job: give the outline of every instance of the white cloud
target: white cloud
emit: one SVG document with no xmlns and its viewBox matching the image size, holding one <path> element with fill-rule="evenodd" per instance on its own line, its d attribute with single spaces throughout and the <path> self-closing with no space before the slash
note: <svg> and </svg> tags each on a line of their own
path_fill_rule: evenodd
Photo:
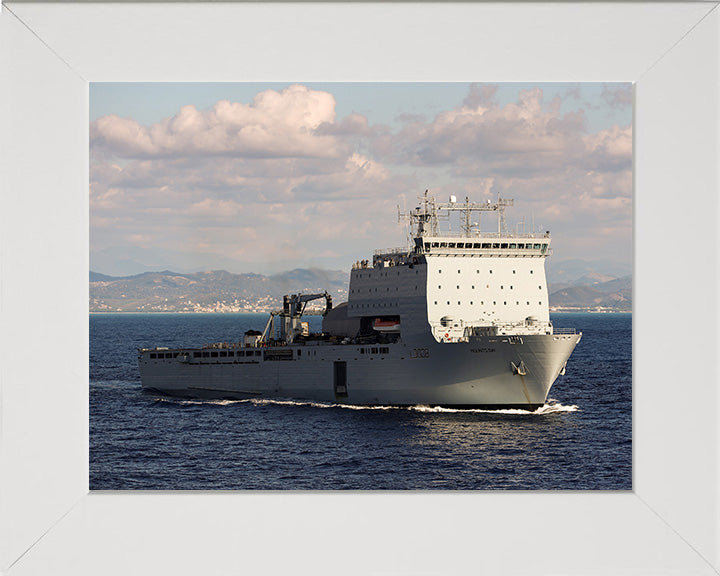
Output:
<svg viewBox="0 0 720 576">
<path fill-rule="evenodd" d="M 395 207 L 429 187 L 438 198 L 452 194 L 478 200 L 499 194 L 516 200 L 516 208 L 507 214 L 511 227 L 524 215 L 549 229 L 563 231 L 554 242 L 559 257 L 582 257 L 588 246 L 602 246 L 601 251 L 629 251 L 631 239 L 632 127 L 609 126 L 590 134 L 583 109 L 561 114 L 564 99 L 578 100 L 578 88 L 570 87 L 565 94 L 545 103 L 541 89 L 523 92 L 516 102 L 499 105 L 494 85 L 472 85 L 464 101 L 430 119 L 406 116 L 398 128 L 373 124 L 357 113 L 337 119 L 333 95 L 296 85 L 281 91 L 262 91 L 248 104 L 221 101 L 205 112 L 187 105 L 167 120 L 145 127 L 132 120 L 107 115 L 91 124 L 91 228 L 93 251 L 98 252 L 125 245 L 150 247 L 157 252 L 187 254 L 188 263 L 208 262 L 207 267 L 229 267 L 236 271 L 275 271 L 287 267 L 314 265 L 343 268 L 378 247 L 402 244 L 404 235 L 395 222 Z"/>
<path fill-rule="evenodd" d="M 183 106 L 176 115 L 148 127 L 141 125 L 134 120 L 110 115 L 99 118 L 91 124 L 90 133 L 92 146 L 121 157 L 136 158 L 192 156 L 224 156 L 259 158 L 304 157 L 332 157 L 338 154 L 336 138 L 319 130 L 320 126 L 331 125 L 335 119 L 335 99 L 330 93 L 312 90 L 300 85 L 293 85 L 279 92 L 268 90 L 257 94 L 250 104 L 234 103 L 225 100 L 218 102 L 209 110 L 199 111 L 192 105 Z M 345 130 L 361 126 L 360 118 L 351 118 Z"/>
<path fill-rule="evenodd" d="M 630 167 L 632 160 L 632 131 L 630 126 L 622 128 L 615 125 L 608 129 L 584 137 L 584 142 L 589 161 L 587 165 L 591 165 L 609 170 L 618 169 L 626 169 Z"/>
<path fill-rule="evenodd" d="M 630 161 L 626 144 L 630 129 L 613 129 L 595 137 L 586 134 L 587 120 L 582 110 L 560 114 L 561 100 L 558 96 L 548 103 L 544 102 L 542 90 L 538 88 L 522 92 L 517 101 L 500 106 L 495 100 L 493 87 L 473 85 L 470 93 L 461 106 L 438 114 L 431 122 L 417 120 L 408 124 L 396 134 L 383 133 L 377 136 L 374 149 L 377 153 L 392 155 L 394 162 L 418 165 L 449 165 L 456 175 L 465 177 L 473 175 L 488 177 L 498 174 L 528 175 L 564 169 L 567 165 L 598 167 L 599 157 Z"/>
<path fill-rule="evenodd" d="M 633 96 L 632 93 L 632 85 L 628 84 L 612 85 L 604 84 L 602 90 L 601 96 L 606 103 L 612 108 L 624 108 L 632 105 Z"/>
</svg>

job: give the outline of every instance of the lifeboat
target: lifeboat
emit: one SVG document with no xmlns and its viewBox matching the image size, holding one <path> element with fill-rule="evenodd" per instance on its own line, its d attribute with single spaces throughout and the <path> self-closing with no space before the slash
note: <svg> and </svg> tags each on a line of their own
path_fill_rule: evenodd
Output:
<svg viewBox="0 0 720 576">
<path fill-rule="evenodd" d="M 373 328 L 375 331 L 389 333 L 387 332 L 394 333 L 400 332 L 400 320 L 396 318 L 395 319 L 375 318 L 373 324 Z"/>
</svg>

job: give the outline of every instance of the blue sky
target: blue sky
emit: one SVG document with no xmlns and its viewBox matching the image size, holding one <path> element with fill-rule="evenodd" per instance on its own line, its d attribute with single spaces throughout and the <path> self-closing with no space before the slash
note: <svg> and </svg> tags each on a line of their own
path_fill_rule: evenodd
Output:
<svg viewBox="0 0 720 576">
<path fill-rule="evenodd" d="M 109 114 L 132 118 L 142 124 L 151 124 L 173 115 L 184 105 L 192 103 L 199 109 L 206 109 L 223 99 L 247 103 L 259 92 L 268 88 L 278 91 L 294 83 L 92 83 L 90 89 L 90 121 Z M 468 83 L 323 83 L 312 82 L 301 84 L 316 90 L 329 91 L 336 96 L 338 117 L 353 113 L 363 114 L 378 123 L 391 124 L 402 114 L 432 115 L 456 105 L 464 99 L 468 91 Z M 610 123 L 625 125 L 631 123 L 632 107 L 609 107 L 602 95 L 603 90 L 616 85 L 604 83 L 502 83 L 498 85 L 497 98 L 501 105 L 516 101 L 520 91 L 540 87 L 543 91 L 545 100 L 550 101 L 555 95 L 562 98 L 561 113 L 583 108 L 588 116 L 588 131 L 598 131 Z M 578 91 L 577 98 L 565 96 L 574 90 Z"/>
<path fill-rule="evenodd" d="M 499 195 L 516 198 L 509 224 L 525 219 L 553 232 L 554 257 L 632 261 L 632 88 L 630 84 L 298 83 L 146 84 L 91 83 L 90 91 L 90 149 L 91 270 L 113 275 L 136 273 L 149 269 L 195 270 L 224 268 L 231 271 L 271 273 L 298 267 L 346 268 L 354 261 L 368 257 L 374 248 L 403 245 L 405 233 L 396 224 L 395 207 L 414 205 L 416 196 L 429 187 L 440 199 L 452 194 L 479 200 Z"/>
</svg>

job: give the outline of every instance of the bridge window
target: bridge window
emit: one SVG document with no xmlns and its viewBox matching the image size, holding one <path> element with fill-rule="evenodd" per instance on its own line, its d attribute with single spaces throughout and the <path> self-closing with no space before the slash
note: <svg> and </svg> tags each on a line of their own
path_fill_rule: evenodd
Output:
<svg viewBox="0 0 720 576">
<path fill-rule="evenodd" d="M 482 248 L 485 249 L 489 249 L 491 248 L 491 244 L 489 243 L 482 243 Z"/>
<path fill-rule="evenodd" d="M 457 248 L 464 248 L 465 246 L 465 244 L 463 243 L 457 243 Z"/>
<path fill-rule="evenodd" d="M 220 353 L 219 351 L 219 356 L 222 357 L 227 357 L 227 351 L 221 351 Z"/>
<path fill-rule="evenodd" d="M 501 246 L 502 249 L 506 249 L 508 248 L 508 244 L 506 243 L 502 243 Z"/>
<path fill-rule="evenodd" d="M 455 243 L 448 243 L 448 247 L 451 248 L 455 248 Z"/>
<path fill-rule="evenodd" d="M 519 243 L 517 246 L 518 249 L 523 249 L 525 248 L 525 244 L 523 243 Z"/>
<path fill-rule="evenodd" d="M 481 248 L 481 244 L 479 243 L 474 243 L 473 246 L 473 248 L 477 249 Z"/>
<path fill-rule="evenodd" d="M 150 356 L 151 359 L 157 359 L 157 354 L 155 353 L 151 353 Z"/>
<path fill-rule="evenodd" d="M 434 242 L 433 244 L 432 242 L 432 247 L 436 248 L 439 247 L 439 243 L 438 242 Z"/>
<path fill-rule="evenodd" d="M 541 245 L 539 244 L 534 244 L 534 249 L 540 249 L 541 247 Z"/>
<path fill-rule="evenodd" d="M 509 246 L 510 249 L 515 249 L 517 246 L 518 245 L 514 243 L 510 243 Z"/>
<path fill-rule="evenodd" d="M 498 249 L 500 248 L 500 244 L 498 243 L 493 243 L 492 246 L 493 249 Z"/>
</svg>

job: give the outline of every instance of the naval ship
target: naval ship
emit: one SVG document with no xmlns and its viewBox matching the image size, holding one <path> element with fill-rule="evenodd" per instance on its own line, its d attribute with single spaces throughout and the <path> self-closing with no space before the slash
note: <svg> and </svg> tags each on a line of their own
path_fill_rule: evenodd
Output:
<svg viewBox="0 0 720 576">
<path fill-rule="evenodd" d="M 582 335 L 574 329 L 555 329 L 550 319 L 544 262 L 551 253 L 549 232 L 508 233 L 504 212 L 514 201 L 500 198 L 480 202 L 460 202 L 452 195 L 447 202 L 439 202 L 425 192 L 418 207 L 397 216 L 408 223 L 408 242 L 405 247 L 375 251 L 371 260 L 357 261 L 351 268 L 348 301 L 334 307 L 329 293 L 285 295 L 282 308 L 271 313 L 263 330 L 248 330 L 238 342 L 208 344 L 198 348 L 153 348 L 137 350 L 142 388 L 179 396 L 244 399 L 261 398 L 292 399 L 343 404 L 404 406 L 421 405 L 466 408 L 534 410 L 544 405 L 553 382 L 565 373 L 567 361 Z M 311 333 L 302 318 L 308 302 L 325 299 L 321 333 Z M 497 230 L 481 231 L 480 218 L 489 211 L 497 217 Z"/>
</svg>

